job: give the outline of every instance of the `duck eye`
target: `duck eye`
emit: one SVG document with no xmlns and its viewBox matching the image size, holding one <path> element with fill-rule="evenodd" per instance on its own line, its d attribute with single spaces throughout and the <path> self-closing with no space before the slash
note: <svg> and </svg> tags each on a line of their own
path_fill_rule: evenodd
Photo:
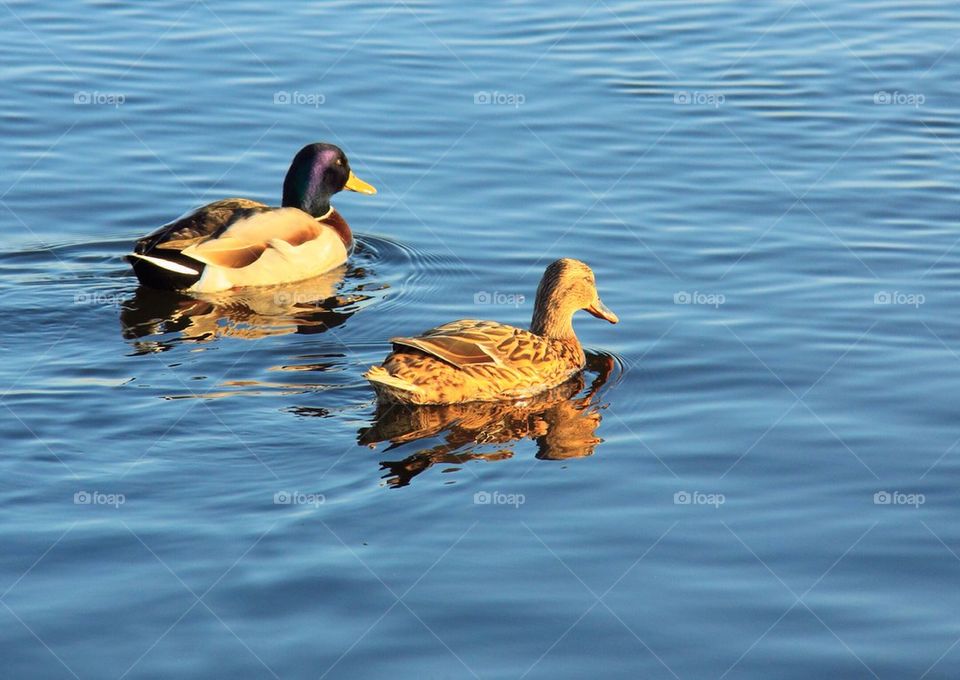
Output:
<svg viewBox="0 0 960 680">
<path fill-rule="evenodd" d="M 342 166 L 343 164 L 342 158 L 337 158 L 336 160 L 336 164 Z"/>
</svg>

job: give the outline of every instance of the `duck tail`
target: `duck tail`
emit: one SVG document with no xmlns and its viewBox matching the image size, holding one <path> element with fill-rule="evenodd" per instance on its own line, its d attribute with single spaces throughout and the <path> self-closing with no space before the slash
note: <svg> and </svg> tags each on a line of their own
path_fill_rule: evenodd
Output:
<svg viewBox="0 0 960 680">
<path fill-rule="evenodd" d="M 409 382 L 391 374 L 382 366 L 373 366 L 363 375 L 378 391 L 382 390 L 388 394 L 404 401 L 412 401 L 420 391 L 419 387 Z"/>
<path fill-rule="evenodd" d="M 181 289 L 188 288 L 199 279 L 204 268 L 202 263 L 196 263 L 199 267 L 193 267 L 194 262 L 182 256 L 177 260 L 158 257 L 134 252 L 129 254 L 127 258 L 140 282 L 151 287 L 163 289 Z"/>
</svg>

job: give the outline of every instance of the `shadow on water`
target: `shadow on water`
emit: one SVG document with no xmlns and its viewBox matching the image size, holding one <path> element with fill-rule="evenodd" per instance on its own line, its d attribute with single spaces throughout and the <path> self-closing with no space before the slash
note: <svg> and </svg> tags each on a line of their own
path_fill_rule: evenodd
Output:
<svg viewBox="0 0 960 680">
<path fill-rule="evenodd" d="M 379 464 L 388 487 L 405 487 L 418 475 L 437 464 L 458 465 L 474 460 L 495 461 L 513 458 L 513 444 L 528 438 L 536 443 L 538 460 L 563 460 L 591 456 L 602 441 L 595 433 L 602 419 L 601 412 L 607 405 L 602 398 L 604 386 L 615 372 L 619 375 L 618 360 L 611 355 L 588 353 L 587 368 L 561 385 L 522 402 L 500 402 L 421 406 L 417 407 L 383 403 L 378 404 L 372 425 L 358 431 L 358 443 L 373 448 L 380 442 L 390 442 L 384 453 L 414 442 L 434 438 L 441 440 L 437 445 L 417 451 L 401 460 L 382 460 Z M 507 445 L 492 452 L 478 450 L 491 445 Z M 595 376 L 587 387 L 588 374 Z"/>
<path fill-rule="evenodd" d="M 364 270 L 341 267 L 322 276 L 294 284 L 253 289 L 241 289 L 215 294 L 187 294 L 139 287 L 133 298 L 122 305 L 120 316 L 123 338 L 134 341 L 135 354 L 169 350 L 175 341 L 155 339 L 173 333 L 179 341 L 205 342 L 223 337 L 250 339 L 295 333 L 316 334 L 341 325 L 373 297 L 365 292 L 371 289 L 362 282 L 365 276 Z"/>
</svg>

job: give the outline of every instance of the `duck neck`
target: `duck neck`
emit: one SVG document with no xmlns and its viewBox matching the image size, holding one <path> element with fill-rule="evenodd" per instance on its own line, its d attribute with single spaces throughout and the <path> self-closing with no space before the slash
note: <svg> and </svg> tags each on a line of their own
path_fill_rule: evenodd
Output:
<svg viewBox="0 0 960 680">
<path fill-rule="evenodd" d="M 283 196 L 282 207 L 293 207 L 298 208 L 314 217 L 322 217 L 330 211 L 331 207 L 328 196 L 317 196 L 297 195 L 293 192 L 289 193 L 285 190 Z"/>
<path fill-rule="evenodd" d="M 283 184 L 282 207 L 295 207 L 315 217 L 324 216 L 330 209 L 330 200 L 331 194 L 326 191 L 314 175 L 311 168 L 295 162 L 288 171 Z"/>
<path fill-rule="evenodd" d="M 543 337 L 579 343 L 572 326 L 572 311 L 561 306 L 554 304 L 552 300 L 542 300 L 538 298 L 534 311 L 530 328 L 531 332 Z"/>
</svg>

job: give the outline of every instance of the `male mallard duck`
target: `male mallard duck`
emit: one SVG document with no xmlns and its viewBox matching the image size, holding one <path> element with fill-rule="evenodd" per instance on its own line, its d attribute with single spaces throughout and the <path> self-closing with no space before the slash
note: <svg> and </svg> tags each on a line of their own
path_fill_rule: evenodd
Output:
<svg viewBox="0 0 960 680">
<path fill-rule="evenodd" d="M 442 325 L 414 338 L 392 337 L 393 351 L 380 366 L 373 366 L 365 374 L 380 396 L 389 400 L 415 404 L 435 404 L 512 399 L 527 397 L 560 384 L 585 367 L 585 355 L 572 327 L 572 316 L 581 309 L 615 324 L 619 318 L 601 302 L 596 289 L 594 274 L 585 263 L 572 259 L 560 259 L 548 266 L 538 287 L 530 331 L 491 321 L 463 320 Z"/>
<path fill-rule="evenodd" d="M 230 198 L 210 203 L 162 227 L 137 241 L 134 252 L 128 256 L 140 283 L 156 288 L 214 292 L 241 286 L 271 285 L 306 279 L 323 273 L 345 262 L 353 245 L 351 232 L 346 222 L 330 204 L 330 196 L 344 189 L 375 195 L 375 188 L 354 176 L 343 150 L 332 144 L 316 143 L 305 146 L 295 156 L 284 179 L 282 205 L 278 208 L 243 198 Z"/>
</svg>

